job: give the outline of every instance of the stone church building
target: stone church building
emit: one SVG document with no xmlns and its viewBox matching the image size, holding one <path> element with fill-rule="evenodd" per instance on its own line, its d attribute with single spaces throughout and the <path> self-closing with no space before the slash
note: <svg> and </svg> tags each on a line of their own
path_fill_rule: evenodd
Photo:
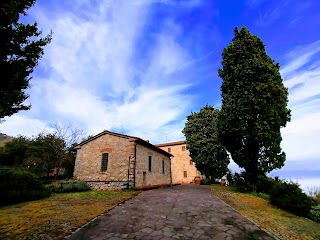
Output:
<svg viewBox="0 0 320 240">
<path fill-rule="evenodd" d="M 85 181 L 94 189 L 121 189 L 129 187 L 138 187 L 154 185 L 164 185 L 172 183 L 171 174 L 171 164 L 172 154 L 140 138 L 108 131 L 106 130 L 80 143 L 75 148 L 77 152 L 74 173 L 74 177 L 79 180 Z"/>
<path fill-rule="evenodd" d="M 189 151 L 186 147 L 186 142 L 184 141 L 181 141 L 177 142 L 172 142 L 154 145 L 166 151 L 174 156 L 171 161 L 172 181 L 173 184 L 184 184 L 194 182 L 194 178 L 197 176 L 201 176 L 199 172 L 196 168 L 194 163 L 189 155 Z"/>
</svg>

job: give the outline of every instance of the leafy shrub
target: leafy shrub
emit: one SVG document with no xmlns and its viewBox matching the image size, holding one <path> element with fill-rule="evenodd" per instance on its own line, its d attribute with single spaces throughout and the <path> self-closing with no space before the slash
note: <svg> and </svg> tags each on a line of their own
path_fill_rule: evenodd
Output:
<svg viewBox="0 0 320 240">
<path fill-rule="evenodd" d="M 256 192 L 268 194 L 270 194 L 273 188 L 277 182 L 277 180 L 270 178 L 266 176 L 259 176 L 258 179 Z"/>
<path fill-rule="evenodd" d="M 229 169 L 226 175 L 226 178 L 228 182 L 228 184 L 232 186 L 234 184 L 235 180 L 235 175 L 233 174 L 232 173 Z"/>
<path fill-rule="evenodd" d="M 203 178 L 201 178 L 201 180 L 200 184 L 203 185 L 217 184 L 221 184 L 220 183 L 218 180 L 218 179 Z"/>
<path fill-rule="evenodd" d="M 266 194 L 264 195 L 260 195 L 264 198 L 267 199 L 271 192 L 274 186 L 277 182 L 277 176 L 275 179 L 268 177 L 264 175 L 260 175 L 262 176 L 258 176 L 258 180 L 256 184 L 256 192 Z M 235 187 L 236 191 L 243 192 L 241 193 L 246 193 L 253 192 L 254 185 L 253 187 L 247 180 L 246 173 L 244 172 L 240 172 L 242 173 L 235 173 L 232 178 L 232 179 L 234 183 L 233 184 Z"/>
<path fill-rule="evenodd" d="M 206 178 L 203 179 L 202 178 L 200 184 L 203 185 L 210 185 L 210 180 Z"/>
<path fill-rule="evenodd" d="M 67 180 L 60 180 L 62 181 L 57 181 L 49 185 L 49 188 L 53 191 L 51 192 L 59 193 L 78 192 L 82 192 L 91 190 L 90 189 L 90 188 L 86 183 L 81 181 Z"/>
<path fill-rule="evenodd" d="M 308 217 L 310 209 L 313 204 L 312 199 L 308 197 L 305 193 L 303 193 L 298 184 L 293 182 L 277 181 L 272 190 L 270 196 L 270 203 L 274 205 L 290 212 L 294 214 L 299 216 Z"/>
<path fill-rule="evenodd" d="M 9 169 L 0 171 L 0 190 L 1 194 L 0 201 L 0 205 L 6 205 L 18 203 L 26 201 L 35 200 L 43 198 L 50 196 L 51 192 L 48 188 L 44 186 L 40 180 L 36 178 L 33 174 L 27 171 L 23 170 L 18 170 Z"/>
<path fill-rule="evenodd" d="M 239 175 L 239 173 L 235 173 L 234 176 L 234 184 L 233 184 L 237 192 L 245 193 L 252 192 L 253 189 L 251 185 L 247 182 L 245 172 L 241 172 Z"/>
<path fill-rule="evenodd" d="M 311 220 L 316 221 L 314 222 L 319 222 L 320 224 L 320 203 L 319 205 L 311 207 L 310 214 L 309 216 Z"/>
</svg>

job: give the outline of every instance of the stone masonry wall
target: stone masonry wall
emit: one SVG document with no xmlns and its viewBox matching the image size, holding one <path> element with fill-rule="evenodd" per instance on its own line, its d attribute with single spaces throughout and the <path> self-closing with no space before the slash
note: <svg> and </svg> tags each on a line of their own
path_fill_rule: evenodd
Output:
<svg viewBox="0 0 320 240">
<path fill-rule="evenodd" d="M 79 180 L 86 181 L 120 181 L 115 183 L 110 182 L 106 184 L 112 188 L 117 185 L 122 185 L 119 183 L 123 182 L 127 183 L 128 179 L 128 168 L 130 168 L 130 182 L 133 183 L 134 173 L 134 143 L 126 138 L 106 134 L 81 146 L 81 149 L 77 149 L 77 155 L 75 165 L 74 177 Z M 101 172 L 102 153 L 109 153 L 108 160 L 108 168 L 106 172 Z M 98 182 L 94 183 L 91 183 L 94 189 L 100 188 L 101 185 L 105 186 L 106 183 L 102 184 Z"/>
<path fill-rule="evenodd" d="M 87 181 L 87 184 L 92 188 L 90 189 L 97 190 L 111 190 L 122 189 L 126 189 L 128 185 L 128 182 L 126 181 Z M 129 186 L 133 186 L 133 181 L 129 182 Z"/>
<path fill-rule="evenodd" d="M 171 150 L 170 154 L 174 155 L 173 159 L 171 160 L 172 182 L 173 183 L 179 183 L 184 184 L 193 182 L 195 177 L 200 175 L 200 174 L 197 170 L 194 162 L 190 162 L 191 158 L 189 155 L 189 151 L 186 148 L 186 144 L 182 142 L 182 144 L 175 145 L 161 146 L 160 148 L 168 152 L 168 148 L 172 149 Z M 184 171 L 186 171 L 188 177 L 184 177 Z M 185 149 L 183 152 L 182 147 L 184 147 Z"/>
<path fill-rule="evenodd" d="M 137 160 L 136 165 L 136 187 L 143 186 L 151 185 L 166 184 L 171 184 L 171 178 L 170 167 L 171 163 L 169 157 L 163 154 L 148 148 L 139 144 L 138 144 L 136 148 L 136 156 Z M 148 157 L 152 155 L 152 167 L 151 172 L 149 172 L 148 165 Z M 165 173 L 162 172 L 162 160 L 164 160 L 165 168 Z"/>
</svg>

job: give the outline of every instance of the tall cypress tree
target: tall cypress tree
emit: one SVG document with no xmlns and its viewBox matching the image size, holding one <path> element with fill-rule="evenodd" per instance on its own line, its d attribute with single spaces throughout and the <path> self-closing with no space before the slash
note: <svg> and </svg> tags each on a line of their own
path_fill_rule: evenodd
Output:
<svg viewBox="0 0 320 240">
<path fill-rule="evenodd" d="M 279 71 L 280 67 L 279 63 L 276 63 L 267 55 L 264 44 L 260 38 L 251 34 L 248 29 L 242 27 L 240 31 L 236 27 L 234 32 L 235 36 L 231 43 L 224 50 L 222 54 L 222 67 L 218 72 L 223 81 L 221 86 L 222 96 L 222 107 L 218 124 L 220 140 L 239 167 L 244 168 L 248 180 L 252 185 L 254 191 L 258 175 L 263 175 L 275 169 L 281 168 L 284 164 L 286 157 L 280 146 L 282 139 L 280 129 L 285 126 L 290 119 L 290 111 L 287 107 L 288 99 L 288 89 L 283 85 L 283 81 Z"/>
<path fill-rule="evenodd" d="M 21 15 L 26 15 L 26 10 L 30 8 L 35 2 L 35 0 L 7 0 L 0 3 L 0 62 L 1 76 L 0 99 L 0 120 L 6 116 L 10 116 L 20 110 L 26 110 L 30 109 L 30 105 L 24 105 L 23 102 L 29 97 L 25 91 L 29 87 L 30 76 L 34 68 L 38 63 L 39 58 L 43 55 L 43 49 L 51 40 L 51 34 L 50 34 L 43 38 L 39 38 L 42 32 L 38 30 L 37 23 L 29 24 L 24 24 L 18 21 Z"/>
</svg>

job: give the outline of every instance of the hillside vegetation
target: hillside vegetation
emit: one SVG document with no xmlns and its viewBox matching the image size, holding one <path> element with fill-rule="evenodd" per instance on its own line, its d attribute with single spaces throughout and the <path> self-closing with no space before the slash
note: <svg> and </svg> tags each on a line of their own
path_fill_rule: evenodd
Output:
<svg viewBox="0 0 320 240">
<path fill-rule="evenodd" d="M 0 133 L 0 148 L 6 146 L 4 145 L 8 142 L 10 142 L 15 138 L 2 133 Z"/>
<path fill-rule="evenodd" d="M 253 221 L 261 228 L 268 231 L 274 236 L 282 240 L 316 240 L 320 239 L 320 224 L 303 217 L 299 217 L 273 206 L 266 200 L 262 198 L 248 194 L 236 192 L 232 191 L 232 187 L 222 187 L 218 185 L 212 185 L 212 189 L 213 195 L 225 202 Z"/>
</svg>

